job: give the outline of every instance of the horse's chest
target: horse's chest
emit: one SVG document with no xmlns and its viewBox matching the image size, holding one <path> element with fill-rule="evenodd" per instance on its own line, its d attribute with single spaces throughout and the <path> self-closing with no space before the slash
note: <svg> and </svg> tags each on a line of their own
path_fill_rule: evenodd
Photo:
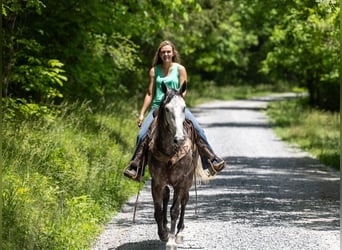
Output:
<svg viewBox="0 0 342 250">
<path fill-rule="evenodd" d="M 182 145 L 175 145 L 169 144 L 169 148 L 163 147 L 162 147 L 160 143 L 156 143 L 153 139 L 149 144 L 149 163 L 152 165 L 156 164 L 158 165 L 163 164 L 170 168 L 175 165 L 183 162 L 183 164 L 187 164 L 187 162 L 191 162 L 192 154 L 192 143 L 191 141 L 188 137 Z"/>
</svg>

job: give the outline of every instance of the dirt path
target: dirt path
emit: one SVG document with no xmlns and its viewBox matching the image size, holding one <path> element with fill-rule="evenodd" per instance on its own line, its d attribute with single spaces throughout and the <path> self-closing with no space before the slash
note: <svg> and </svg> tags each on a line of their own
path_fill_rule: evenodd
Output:
<svg viewBox="0 0 342 250">
<path fill-rule="evenodd" d="M 263 111 L 270 101 L 283 95 L 244 101 L 218 101 L 196 107 L 192 110 L 206 132 L 208 138 L 216 152 L 227 161 L 228 167 L 211 182 L 198 188 L 197 214 L 195 214 L 195 197 L 193 188 L 186 213 L 185 226 L 185 242 L 178 249 L 252 249 L 277 249 L 302 250 L 306 249 L 329 250 L 340 249 L 339 173 L 326 167 L 305 153 L 280 141 L 274 134 Z M 135 197 L 131 199 L 112 221 L 94 244 L 93 250 L 117 249 L 126 250 L 131 249 L 142 250 L 165 249 L 165 244 L 158 240 L 157 229 L 153 216 L 153 208 L 149 182 L 141 193 L 135 223 L 131 223 Z"/>
</svg>

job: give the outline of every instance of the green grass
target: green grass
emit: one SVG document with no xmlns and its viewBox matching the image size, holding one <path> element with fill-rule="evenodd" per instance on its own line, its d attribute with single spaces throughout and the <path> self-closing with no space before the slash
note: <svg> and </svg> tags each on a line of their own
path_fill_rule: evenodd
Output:
<svg viewBox="0 0 342 250">
<path fill-rule="evenodd" d="M 122 177 L 123 169 L 131 157 L 137 132 L 134 111 L 130 108 L 120 103 L 104 105 L 105 108 L 96 109 L 87 103 L 77 103 L 63 106 L 59 115 L 55 116 L 43 116 L 14 122 L 10 119 L 5 120 L 3 134 L 3 183 L 2 187 L 3 215 L 2 249 L 87 249 L 102 229 L 101 225 L 107 223 L 109 218 L 115 213 L 138 188 L 137 184 Z"/>
<path fill-rule="evenodd" d="M 328 112 L 309 108 L 306 99 L 301 99 L 299 100 L 284 101 L 272 103 L 269 107 L 267 113 L 271 118 L 275 130 L 281 139 L 297 145 L 304 150 L 310 153 L 323 163 L 336 169 L 340 169 L 340 121 L 339 113 Z"/>
</svg>

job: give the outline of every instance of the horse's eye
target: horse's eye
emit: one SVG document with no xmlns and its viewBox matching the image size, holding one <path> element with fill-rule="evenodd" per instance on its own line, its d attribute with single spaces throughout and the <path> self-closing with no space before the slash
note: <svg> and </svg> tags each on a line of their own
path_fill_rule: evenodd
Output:
<svg viewBox="0 0 342 250">
<path fill-rule="evenodd" d="M 169 108 L 167 107 L 165 108 L 166 112 L 170 112 Z"/>
</svg>

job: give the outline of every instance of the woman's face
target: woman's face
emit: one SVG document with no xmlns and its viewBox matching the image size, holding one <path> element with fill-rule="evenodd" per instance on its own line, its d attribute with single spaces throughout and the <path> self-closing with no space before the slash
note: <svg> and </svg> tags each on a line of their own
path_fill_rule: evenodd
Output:
<svg viewBox="0 0 342 250">
<path fill-rule="evenodd" d="M 162 47 L 161 48 L 159 54 L 159 55 L 163 62 L 172 62 L 172 59 L 174 55 L 173 52 L 172 46 L 170 45 L 166 45 Z"/>
</svg>

